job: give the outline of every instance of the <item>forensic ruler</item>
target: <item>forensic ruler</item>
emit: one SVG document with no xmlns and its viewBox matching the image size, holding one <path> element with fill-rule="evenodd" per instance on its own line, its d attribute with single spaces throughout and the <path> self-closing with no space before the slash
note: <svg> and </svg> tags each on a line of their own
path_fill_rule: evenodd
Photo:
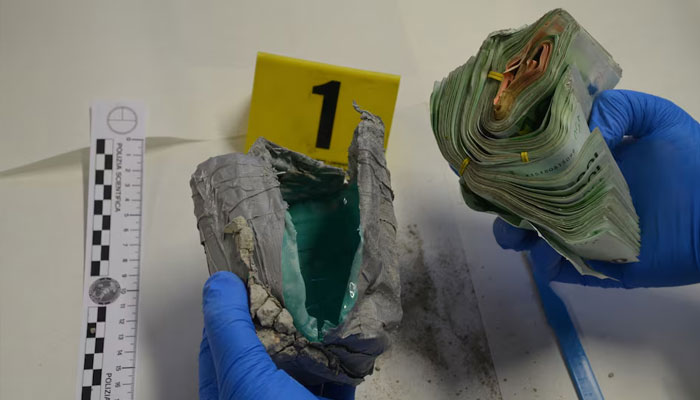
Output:
<svg viewBox="0 0 700 400">
<path fill-rule="evenodd" d="M 86 235 L 82 319 L 77 380 L 77 399 L 82 400 L 120 400 L 133 399 L 136 373 L 136 341 L 138 306 L 139 280 L 142 253 L 143 183 L 145 144 L 145 109 L 142 104 L 129 102 L 97 102 L 91 106 L 91 136 Z"/>
</svg>

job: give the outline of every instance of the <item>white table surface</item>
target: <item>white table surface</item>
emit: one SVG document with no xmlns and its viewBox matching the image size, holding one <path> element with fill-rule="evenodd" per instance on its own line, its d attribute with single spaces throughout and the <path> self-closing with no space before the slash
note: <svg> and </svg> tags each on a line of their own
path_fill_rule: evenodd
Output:
<svg viewBox="0 0 700 400">
<path fill-rule="evenodd" d="M 456 180 L 439 154 L 430 129 L 427 103 L 434 79 L 441 78 L 473 54 L 490 31 L 530 23 L 551 8 L 565 7 L 612 53 L 625 72 L 619 87 L 654 93 L 671 99 L 697 118 L 700 114 L 700 84 L 694 69 L 700 64 L 700 3 L 694 0 L 616 2 L 608 1 L 401 2 L 397 1 L 277 1 L 22 1 L 0 0 L 0 311 L 0 399 L 74 398 L 82 297 L 85 192 L 90 101 L 97 99 L 140 99 L 149 107 L 144 228 L 145 246 L 140 299 L 136 395 L 140 399 L 196 398 L 198 345 L 201 333 L 200 289 L 207 276 L 203 251 L 198 241 L 188 182 L 196 164 L 211 156 L 242 149 L 257 50 L 401 75 L 401 84 L 387 156 L 396 194 L 405 312 L 403 328 L 394 334 L 394 347 L 376 363 L 379 369 L 358 388 L 358 399 L 478 398 L 483 399 L 575 399 L 575 394 L 520 255 L 499 249 L 491 234 L 492 216 L 471 212 L 461 201 Z M 676 399 L 700 397 L 697 369 L 700 356 L 700 288 L 613 290 L 555 285 L 569 307 L 603 391 L 609 399 Z"/>
</svg>

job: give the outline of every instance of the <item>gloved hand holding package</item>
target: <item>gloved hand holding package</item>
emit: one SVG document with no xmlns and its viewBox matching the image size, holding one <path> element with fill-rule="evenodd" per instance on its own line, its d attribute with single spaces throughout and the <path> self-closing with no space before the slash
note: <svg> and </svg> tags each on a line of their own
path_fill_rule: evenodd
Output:
<svg viewBox="0 0 700 400">
<path fill-rule="evenodd" d="M 621 70 L 608 53 L 565 11 L 558 9 L 548 13 L 533 24 L 518 30 L 499 31 L 489 35 L 476 55 L 435 85 L 431 98 L 431 120 L 434 133 L 442 154 L 460 177 L 460 184 L 465 201 L 472 209 L 496 213 L 512 225 L 536 230 L 552 247 L 572 262 L 580 273 L 600 277 L 606 277 L 588 266 L 587 259 L 621 262 L 637 261 L 640 249 L 640 234 L 638 218 L 630 197 L 628 186 L 599 131 L 590 132 L 587 122 L 593 99 L 601 91 L 612 88 L 619 81 Z"/>
<path fill-rule="evenodd" d="M 396 227 L 389 173 L 384 156 L 384 126 L 380 118 L 358 108 L 362 118 L 350 146 L 348 172 L 276 145 L 262 138 L 258 139 L 247 154 L 237 153 L 214 157 L 199 165 L 191 180 L 197 224 L 207 257 L 210 273 L 225 270 L 233 272 L 246 282 L 250 297 L 250 309 L 258 336 L 275 363 L 302 384 L 308 386 L 330 382 L 355 385 L 372 372 L 375 358 L 389 345 L 386 330 L 398 325 L 401 318 L 400 287 L 396 248 Z"/>
</svg>

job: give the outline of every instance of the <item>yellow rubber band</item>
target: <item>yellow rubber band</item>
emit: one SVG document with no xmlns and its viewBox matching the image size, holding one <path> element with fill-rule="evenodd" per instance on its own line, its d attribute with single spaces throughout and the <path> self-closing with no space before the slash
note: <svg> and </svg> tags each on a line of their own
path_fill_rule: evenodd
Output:
<svg viewBox="0 0 700 400">
<path fill-rule="evenodd" d="M 521 159 L 521 161 L 525 163 L 529 162 L 529 159 L 528 152 L 522 152 L 520 153 Z"/>
<path fill-rule="evenodd" d="M 490 78 L 498 81 L 502 81 L 504 79 L 504 75 L 498 72 L 494 71 L 489 71 L 487 78 Z"/>
<path fill-rule="evenodd" d="M 466 157 L 462 163 L 461 167 L 459 171 L 459 172 L 460 177 L 464 172 L 466 168 L 470 161 L 470 159 Z"/>
</svg>

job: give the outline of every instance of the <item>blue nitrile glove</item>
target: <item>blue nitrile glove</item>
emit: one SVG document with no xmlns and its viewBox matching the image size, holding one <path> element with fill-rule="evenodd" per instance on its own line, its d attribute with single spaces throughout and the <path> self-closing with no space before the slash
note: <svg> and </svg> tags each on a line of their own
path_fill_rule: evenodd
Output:
<svg viewBox="0 0 700 400">
<path fill-rule="evenodd" d="M 499 218 L 494 222 L 493 229 L 497 241 L 504 249 L 530 250 L 535 270 L 546 273 L 550 280 L 595 286 L 628 288 L 674 286 L 700 282 L 700 124 L 672 102 L 652 95 L 624 90 L 610 90 L 602 93 L 595 99 L 589 122 L 591 128 L 599 127 L 629 186 L 633 202 L 640 218 L 641 238 L 641 251 L 638 263 L 616 264 L 597 261 L 590 261 L 592 268 L 618 280 L 581 276 L 570 263 L 557 253 L 533 232 L 514 228 Z"/>
<path fill-rule="evenodd" d="M 201 400 L 236 399 L 246 400 L 289 399 L 318 399 L 311 392 L 292 378 L 285 372 L 277 368 L 256 335 L 254 326 L 250 316 L 247 292 L 243 282 L 235 274 L 228 272 L 217 272 L 209 278 L 204 287 L 203 292 L 204 336 L 201 343 L 199 359 L 199 394 Z M 355 387 L 325 384 L 320 394 L 336 400 L 354 400 Z"/>
</svg>

